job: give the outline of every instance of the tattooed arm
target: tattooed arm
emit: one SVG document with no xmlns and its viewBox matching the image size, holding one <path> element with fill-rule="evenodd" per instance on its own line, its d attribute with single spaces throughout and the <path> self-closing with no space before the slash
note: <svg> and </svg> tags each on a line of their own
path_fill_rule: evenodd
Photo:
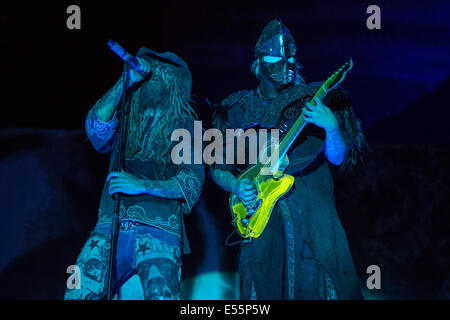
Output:
<svg viewBox="0 0 450 320">
<path fill-rule="evenodd" d="M 183 199 L 183 191 L 179 186 L 178 182 L 176 178 L 172 178 L 168 180 L 148 180 L 144 181 L 145 190 L 144 193 L 155 196 L 160 197 L 171 199 Z"/>
<path fill-rule="evenodd" d="M 224 190 L 228 192 L 232 192 L 238 195 L 242 202 L 246 205 L 252 201 L 257 195 L 256 193 L 256 189 L 253 183 L 247 178 L 240 180 L 237 179 L 231 172 L 216 168 L 212 170 L 212 176 L 214 181 Z"/>
<path fill-rule="evenodd" d="M 204 175 L 203 171 L 199 171 L 181 170 L 176 176 L 166 180 L 150 180 L 140 179 L 126 172 L 111 172 L 106 179 L 109 184 L 109 194 L 120 193 L 131 195 L 135 195 L 146 194 L 169 199 L 183 199 L 187 202 L 183 204 L 185 213 L 189 213 L 192 208 L 198 200 L 202 190 L 204 179 Z"/>
<path fill-rule="evenodd" d="M 99 120 L 103 122 L 109 122 L 113 116 L 123 94 L 122 76 L 111 89 L 107 91 L 105 95 L 97 101 L 94 107 L 97 114 Z"/>
<path fill-rule="evenodd" d="M 109 194 L 122 193 L 132 195 L 146 194 L 169 199 L 185 199 L 189 211 L 192 208 L 200 196 L 203 184 L 204 177 L 201 172 L 199 173 L 194 171 L 182 170 L 175 176 L 167 180 L 150 180 L 140 179 L 126 172 L 111 172 L 106 179 L 109 184 Z"/>
<path fill-rule="evenodd" d="M 111 172 L 107 178 L 107 182 L 109 182 L 109 194 L 120 193 L 131 195 L 147 194 L 170 199 L 183 199 L 183 193 L 176 179 L 172 178 L 167 180 L 150 180 L 140 179 L 126 172 Z"/>
<path fill-rule="evenodd" d="M 123 75 L 112 88 L 98 101 L 96 105 L 96 109 L 98 117 L 101 121 L 106 122 L 110 121 L 120 101 L 123 94 Z M 130 69 L 127 79 L 129 80 L 126 85 L 127 89 L 144 80 L 142 76 L 134 70 Z M 141 58 L 137 58 L 145 73 L 150 73 L 150 66 L 148 62 Z"/>
<path fill-rule="evenodd" d="M 89 112 L 86 118 L 85 125 L 87 135 L 93 146 L 99 153 L 107 153 L 111 151 L 115 141 L 117 125 L 115 110 L 122 96 L 122 84 L 120 79 L 103 97 L 99 99 L 92 109 Z"/>
<path fill-rule="evenodd" d="M 216 183 L 218 185 L 224 190 L 228 192 L 234 192 L 235 187 L 238 181 L 238 180 L 231 172 L 220 169 L 212 169 L 211 171 L 213 179 Z"/>
<path fill-rule="evenodd" d="M 104 153 L 110 152 L 115 141 L 115 135 L 117 126 L 116 119 L 116 109 L 119 104 L 123 94 L 123 75 L 111 89 L 107 91 L 105 95 L 97 101 L 93 108 L 89 112 L 86 118 L 85 125 L 87 135 L 95 149 L 99 152 Z M 145 79 L 135 71 L 131 70 L 129 73 L 127 87 L 129 88 Z M 144 59 L 137 58 L 144 68 L 145 72 L 150 72 L 150 66 Z"/>
</svg>

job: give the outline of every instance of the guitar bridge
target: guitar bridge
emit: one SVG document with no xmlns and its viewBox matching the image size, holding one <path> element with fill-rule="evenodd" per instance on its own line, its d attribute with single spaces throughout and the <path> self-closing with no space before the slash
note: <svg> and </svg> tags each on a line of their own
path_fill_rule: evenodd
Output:
<svg viewBox="0 0 450 320">
<path fill-rule="evenodd" d="M 253 204 L 249 209 L 246 208 L 248 213 L 246 217 L 245 218 L 241 220 L 242 225 L 247 226 L 249 222 L 254 213 L 258 210 L 261 204 L 261 199 L 257 199 L 259 200 Z"/>
</svg>

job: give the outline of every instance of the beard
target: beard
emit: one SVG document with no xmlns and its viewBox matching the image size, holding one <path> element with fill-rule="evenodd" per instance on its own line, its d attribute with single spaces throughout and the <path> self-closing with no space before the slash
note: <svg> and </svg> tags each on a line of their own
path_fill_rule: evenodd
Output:
<svg viewBox="0 0 450 320">
<path fill-rule="evenodd" d="M 169 100 L 168 96 L 163 94 L 165 90 L 160 87 L 145 85 L 135 93 L 131 101 L 128 126 L 127 149 L 126 158 L 130 160 L 136 158 L 143 160 L 147 158 L 156 151 L 157 147 L 162 137 L 161 132 L 164 128 L 160 125 L 163 110 L 163 106 L 167 106 Z"/>
<path fill-rule="evenodd" d="M 192 119 L 196 116 L 194 111 L 190 106 L 188 98 L 184 97 L 181 87 L 178 82 L 174 81 L 165 82 L 159 81 L 148 81 L 150 84 L 142 86 L 132 97 L 129 120 L 126 159 L 130 160 L 134 159 L 147 160 L 153 158 L 157 164 L 162 164 L 165 169 L 170 162 L 170 150 L 172 145 L 170 138 L 173 130 L 178 128 L 188 119 Z"/>
</svg>

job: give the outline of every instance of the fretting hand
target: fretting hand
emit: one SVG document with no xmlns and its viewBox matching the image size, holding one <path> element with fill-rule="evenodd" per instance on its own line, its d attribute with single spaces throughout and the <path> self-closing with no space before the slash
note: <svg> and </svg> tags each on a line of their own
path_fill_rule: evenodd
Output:
<svg viewBox="0 0 450 320">
<path fill-rule="evenodd" d="M 313 101 L 317 104 L 315 105 L 308 102 L 303 110 L 303 117 L 306 121 L 314 124 L 319 127 L 324 129 L 327 132 L 335 130 L 339 127 L 336 117 L 333 113 L 320 99 L 316 97 Z"/>
</svg>

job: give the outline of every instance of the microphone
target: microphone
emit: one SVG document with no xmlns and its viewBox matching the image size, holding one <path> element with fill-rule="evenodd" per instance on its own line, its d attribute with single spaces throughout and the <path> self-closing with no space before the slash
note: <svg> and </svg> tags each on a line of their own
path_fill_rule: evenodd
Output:
<svg viewBox="0 0 450 320">
<path fill-rule="evenodd" d="M 129 53 L 121 46 L 116 42 L 112 40 L 108 40 L 107 44 L 113 52 L 114 52 L 127 63 L 137 72 L 143 77 L 147 77 L 149 73 L 147 73 L 142 69 L 138 60 L 133 56 Z"/>
</svg>

